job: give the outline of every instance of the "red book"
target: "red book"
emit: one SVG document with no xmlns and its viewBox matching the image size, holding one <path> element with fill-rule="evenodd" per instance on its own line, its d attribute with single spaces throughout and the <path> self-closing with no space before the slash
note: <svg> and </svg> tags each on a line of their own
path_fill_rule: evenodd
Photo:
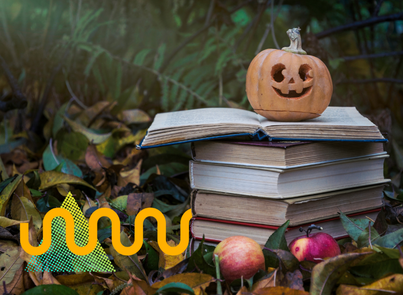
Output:
<svg viewBox="0 0 403 295">
<path fill-rule="evenodd" d="M 253 239 L 261 245 L 264 245 L 269 237 L 278 229 L 278 226 L 274 226 L 258 224 L 240 222 L 216 219 L 200 217 L 196 217 L 191 222 L 190 228 L 192 237 L 197 240 L 202 240 L 204 234 L 206 242 L 218 243 L 224 239 L 232 236 L 239 235 L 246 236 Z M 346 232 L 339 217 L 338 217 L 315 221 L 314 224 L 323 227 L 323 232 L 327 233 L 337 239 L 348 237 Z M 358 219 L 368 218 L 374 222 L 381 208 L 364 211 L 347 215 L 348 217 Z M 300 227 L 306 228 L 313 223 L 309 223 L 299 226 L 289 227 L 286 232 L 285 237 L 288 244 L 297 237 L 304 235 L 299 230 Z"/>
</svg>

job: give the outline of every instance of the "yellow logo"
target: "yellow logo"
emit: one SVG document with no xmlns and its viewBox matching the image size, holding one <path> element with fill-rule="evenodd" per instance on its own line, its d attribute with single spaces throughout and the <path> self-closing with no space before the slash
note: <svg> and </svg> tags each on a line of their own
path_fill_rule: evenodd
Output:
<svg viewBox="0 0 403 295">
<path fill-rule="evenodd" d="M 135 239 L 133 245 L 127 247 L 122 245 L 120 238 L 120 221 L 118 216 L 113 210 L 106 208 L 99 208 L 92 213 L 89 220 L 89 238 L 84 240 L 88 241 L 85 246 L 77 245 L 75 238 L 75 221 L 71 213 L 62 206 L 62 208 L 55 208 L 49 211 L 45 216 L 43 220 L 43 239 L 41 244 L 36 247 L 32 246 L 29 241 L 29 223 L 20 223 L 20 239 L 22 248 L 29 254 L 38 256 L 44 254 L 50 248 L 52 241 L 52 222 L 54 218 L 59 219 L 63 218 L 65 222 L 65 237 L 68 248 L 73 253 L 81 256 L 90 254 L 99 244 L 97 237 L 98 225 L 98 220 L 102 217 L 108 217 L 111 221 L 112 239 L 112 243 L 117 252 L 123 255 L 132 255 L 138 252 L 141 248 L 143 244 L 143 222 L 148 217 L 154 217 L 157 221 L 157 241 L 160 248 L 163 252 L 169 255 L 179 255 L 185 251 L 189 243 L 189 223 L 192 216 L 190 208 L 183 215 L 180 224 L 180 233 L 181 239 L 179 244 L 174 247 L 169 246 L 166 240 L 166 220 L 162 212 L 154 208 L 147 208 L 140 211 L 137 215 L 135 221 Z M 70 192 L 66 198 L 75 202 Z"/>
</svg>

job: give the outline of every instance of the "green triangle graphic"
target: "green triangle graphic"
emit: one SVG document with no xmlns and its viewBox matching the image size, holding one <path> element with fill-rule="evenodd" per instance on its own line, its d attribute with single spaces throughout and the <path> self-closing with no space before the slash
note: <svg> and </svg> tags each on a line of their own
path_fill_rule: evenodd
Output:
<svg viewBox="0 0 403 295">
<path fill-rule="evenodd" d="M 57 217 L 52 220 L 51 231 L 52 240 L 51 245 L 45 253 L 38 256 L 32 256 L 26 268 L 26 271 L 70 272 L 115 272 L 115 270 L 98 240 L 94 250 L 87 255 L 80 256 L 71 252 L 67 246 L 66 241 L 66 227 L 65 220 L 61 217 Z M 89 227 L 87 221 L 70 192 L 63 202 L 61 208 L 67 209 L 74 218 L 75 242 L 78 246 L 86 246 L 89 236 Z"/>
</svg>

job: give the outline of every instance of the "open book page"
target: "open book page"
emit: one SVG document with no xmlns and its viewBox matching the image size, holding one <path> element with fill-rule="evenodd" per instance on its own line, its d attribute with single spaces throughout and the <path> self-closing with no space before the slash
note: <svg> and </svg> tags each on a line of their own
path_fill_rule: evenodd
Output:
<svg viewBox="0 0 403 295">
<path fill-rule="evenodd" d="M 163 113 L 157 114 L 152 124 L 149 129 L 149 133 L 150 133 L 156 130 L 170 129 L 191 126 L 199 126 L 229 124 L 246 125 L 255 126 L 257 130 L 260 124 L 256 113 L 250 111 L 232 108 L 201 108 L 203 109 L 198 109 L 182 111 Z"/>
<path fill-rule="evenodd" d="M 322 114 L 322 115 L 316 118 L 304 121 L 298 122 L 282 122 L 270 121 L 263 117 L 259 115 L 259 119 L 261 123 L 262 127 L 278 125 L 285 125 L 316 126 L 318 125 L 327 126 L 375 126 L 371 121 L 360 114 L 355 107 L 328 107 Z"/>
</svg>

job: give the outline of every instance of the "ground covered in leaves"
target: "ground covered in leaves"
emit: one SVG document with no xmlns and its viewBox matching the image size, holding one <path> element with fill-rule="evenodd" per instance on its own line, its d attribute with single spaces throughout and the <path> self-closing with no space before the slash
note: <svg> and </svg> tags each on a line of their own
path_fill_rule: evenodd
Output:
<svg viewBox="0 0 403 295">
<path fill-rule="evenodd" d="M 0 294 L 41 294 L 45 293 L 78 294 L 262 294 L 346 294 L 385 294 L 403 291 L 403 254 L 400 248 L 403 237 L 403 229 L 401 225 L 401 196 L 398 192 L 385 194 L 385 206 L 376 221 L 350 219 L 341 212 L 341 220 L 351 238 L 338 241 L 343 254 L 319 263 L 299 262 L 289 251 L 284 236 L 288 221 L 268 239 L 264 249 L 266 264 L 265 271 L 260 271 L 251 279 L 228 282 L 218 277 L 212 254 L 214 247 L 202 243 L 195 249 L 191 244 L 185 253 L 175 256 L 166 255 L 160 249 L 157 242 L 157 226 L 154 218 L 148 218 L 144 223 L 144 246 L 136 255 L 123 256 L 114 249 L 111 240 L 110 219 L 101 218 L 98 227 L 98 239 L 117 272 L 113 273 L 79 272 L 28 272 L 24 270 L 31 257 L 20 246 L 19 223 L 29 221 L 31 245 L 38 245 L 42 239 L 43 217 L 50 209 L 59 207 L 70 191 L 87 219 L 98 208 L 110 208 L 118 214 L 121 222 L 121 243 L 127 246 L 133 244 L 134 234 L 133 221 L 140 210 L 150 207 L 156 208 L 165 214 L 167 222 L 167 242 L 173 246 L 179 243 L 180 216 L 189 208 L 188 160 L 187 145 L 146 150 L 138 150 L 134 147 L 142 139 L 151 120 L 146 113 L 138 109 L 125 110 L 117 109 L 115 103 L 101 101 L 91 107 L 83 109 L 70 102 L 63 105 L 45 127 L 44 133 L 49 143 L 40 153 L 33 152 L 32 140 L 27 133 L 18 134 L 0 146 L 1 159 L 0 200 Z"/>
</svg>

